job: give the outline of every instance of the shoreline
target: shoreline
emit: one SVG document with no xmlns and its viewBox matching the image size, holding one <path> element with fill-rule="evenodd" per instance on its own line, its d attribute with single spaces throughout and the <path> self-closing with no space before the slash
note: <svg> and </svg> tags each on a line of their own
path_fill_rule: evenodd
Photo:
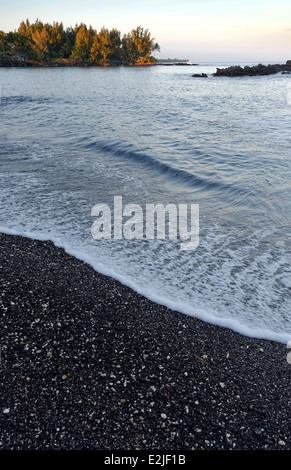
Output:
<svg viewBox="0 0 291 470">
<path fill-rule="evenodd" d="M 97 272 L 89 265 L 68 254 L 51 242 L 34 240 L 17 235 L 0 234 L 1 242 L 2 291 L 1 314 L 0 449 L 35 449 L 164 450 L 291 449 L 289 422 L 291 365 L 287 361 L 287 346 L 270 340 L 250 338 L 223 327 L 210 324 L 152 302 L 118 281 Z"/>
<path fill-rule="evenodd" d="M 9 62 L 11 63 L 0 62 L 0 67 L 5 68 L 17 67 L 24 68 L 24 67 L 29 68 L 51 68 L 58 67 L 62 68 L 67 67 L 100 67 L 102 68 L 107 67 L 111 68 L 112 67 L 144 67 L 153 66 L 184 66 L 189 67 L 198 66 L 198 64 L 176 63 L 170 64 L 154 63 L 154 62 L 135 64 L 125 64 L 119 63 L 105 64 L 83 63 L 40 63 L 18 62 Z"/>
<path fill-rule="evenodd" d="M 91 68 L 98 67 L 103 68 L 110 67 L 108 68 L 115 67 L 132 67 L 153 66 L 158 65 L 154 63 L 132 64 L 119 64 L 115 63 L 109 64 L 98 64 L 82 62 L 76 63 L 53 63 L 21 62 L 9 62 L 11 63 L 0 62 L 0 67 L 5 68 L 19 67 L 20 68 L 54 68 L 87 67 Z"/>
</svg>

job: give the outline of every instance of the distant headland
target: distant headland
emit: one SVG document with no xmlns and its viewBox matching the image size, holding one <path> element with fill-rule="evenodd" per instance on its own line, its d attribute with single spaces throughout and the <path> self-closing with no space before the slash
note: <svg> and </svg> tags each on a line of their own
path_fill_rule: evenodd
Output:
<svg viewBox="0 0 291 470">
<path fill-rule="evenodd" d="M 22 21 L 17 31 L 6 33 L 0 30 L 0 66 L 4 67 L 15 66 L 83 66 L 97 65 L 101 66 L 120 65 L 154 65 L 158 62 L 151 54 L 161 49 L 148 30 L 140 26 L 121 37 L 121 33 L 116 28 L 109 30 L 103 27 L 99 32 L 93 28 L 82 23 L 65 29 L 62 22 L 44 23 L 37 19 L 33 24 L 28 20 Z"/>
<path fill-rule="evenodd" d="M 196 66 L 199 64 L 193 63 L 187 59 L 176 59 L 178 58 L 173 59 L 167 58 L 169 59 L 157 59 L 157 65 L 172 66 L 176 65 L 189 66 Z"/>
</svg>

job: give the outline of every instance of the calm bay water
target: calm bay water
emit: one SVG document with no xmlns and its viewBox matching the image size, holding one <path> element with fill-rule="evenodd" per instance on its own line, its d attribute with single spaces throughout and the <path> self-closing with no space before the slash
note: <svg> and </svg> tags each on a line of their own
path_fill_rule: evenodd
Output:
<svg viewBox="0 0 291 470">
<path fill-rule="evenodd" d="M 88 262 L 97 270 L 114 277 L 155 301 L 210 322 L 226 326 L 251 336 L 268 338 L 284 342 L 291 338 L 290 213 L 290 136 L 291 106 L 288 102 L 291 79 L 287 74 L 264 77 L 222 78 L 210 76 L 220 64 L 206 64 L 198 67 L 100 68 L 80 68 L 0 69 L 1 97 L 1 126 L 0 131 L 1 231 L 52 240 L 72 254 Z M 93 221 L 91 210 L 95 204 L 105 203 L 113 208 L 113 197 L 122 195 L 124 204 L 135 203 L 143 207 L 149 203 L 200 204 L 200 243 L 195 251 L 181 251 L 179 241 L 165 240 L 94 240 L 90 232 Z M 192 73 L 209 73 L 208 79 L 191 78 Z"/>
</svg>

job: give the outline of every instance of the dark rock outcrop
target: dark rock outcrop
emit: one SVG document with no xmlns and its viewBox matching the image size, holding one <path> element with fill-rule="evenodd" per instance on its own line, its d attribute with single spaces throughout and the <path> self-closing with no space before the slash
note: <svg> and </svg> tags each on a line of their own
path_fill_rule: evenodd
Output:
<svg viewBox="0 0 291 470">
<path fill-rule="evenodd" d="M 289 59 L 286 64 L 282 64 L 266 65 L 259 64 L 255 66 L 248 66 L 242 67 L 237 65 L 235 66 L 231 66 L 227 68 L 218 68 L 214 76 L 227 76 L 231 77 L 244 76 L 270 75 L 282 72 L 291 72 L 291 62 Z"/>
<path fill-rule="evenodd" d="M 203 73 L 201 74 L 195 74 L 191 76 L 194 77 L 199 77 L 206 78 L 209 76 L 207 74 Z"/>
</svg>

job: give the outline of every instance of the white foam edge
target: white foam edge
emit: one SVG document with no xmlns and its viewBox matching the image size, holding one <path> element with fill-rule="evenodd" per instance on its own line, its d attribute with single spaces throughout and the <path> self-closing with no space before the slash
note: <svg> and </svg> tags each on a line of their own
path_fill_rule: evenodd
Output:
<svg viewBox="0 0 291 470">
<path fill-rule="evenodd" d="M 189 316 L 194 317 L 207 323 L 229 329 L 242 335 L 252 338 L 274 341 L 279 343 L 286 344 L 291 340 L 291 334 L 285 333 L 277 333 L 267 329 L 257 328 L 251 328 L 234 319 L 218 316 L 213 311 L 212 313 L 201 306 L 197 307 L 190 307 L 187 303 L 172 300 L 157 294 L 150 289 L 142 287 L 127 277 L 116 272 L 102 263 L 92 262 L 91 257 L 82 251 L 72 248 L 61 240 L 55 237 L 33 232 L 22 231 L 14 229 L 9 229 L 0 225 L 0 232 L 9 235 L 16 235 L 28 238 L 33 240 L 46 241 L 51 241 L 57 247 L 63 248 L 68 254 L 84 262 L 93 268 L 96 272 L 112 278 L 118 281 L 122 284 L 130 288 L 147 299 L 172 310 Z"/>
</svg>

